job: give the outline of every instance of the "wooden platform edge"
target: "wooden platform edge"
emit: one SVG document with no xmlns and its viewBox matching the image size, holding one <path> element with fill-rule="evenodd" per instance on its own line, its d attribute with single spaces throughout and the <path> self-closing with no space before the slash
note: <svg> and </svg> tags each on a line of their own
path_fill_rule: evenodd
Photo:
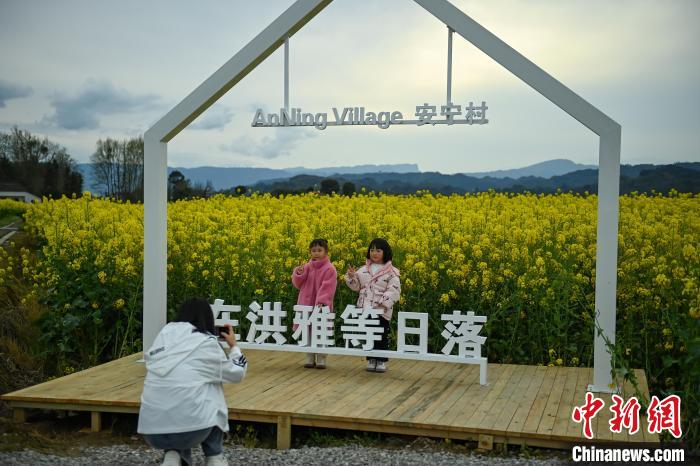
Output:
<svg viewBox="0 0 700 466">
<path fill-rule="evenodd" d="M 487 436 L 492 438 L 491 444 L 506 444 L 555 449 L 569 449 L 576 445 L 604 445 L 608 446 L 623 445 L 621 442 L 611 441 L 589 440 L 578 438 L 566 439 L 537 437 L 526 434 L 514 435 L 506 433 L 488 434 L 484 431 L 435 427 L 429 428 L 421 428 L 413 426 L 404 426 L 366 422 L 344 421 L 331 421 L 324 419 L 312 419 L 293 416 L 291 420 L 292 425 L 312 427 L 364 431 L 402 435 L 419 436 L 479 442 L 482 437 Z M 635 448 L 647 446 L 652 448 L 658 447 L 658 443 L 635 443 Z M 628 442 L 624 445 L 629 446 Z"/>
<path fill-rule="evenodd" d="M 559 449 L 568 449 L 575 445 L 623 445 L 639 447 L 654 447 L 659 445 L 660 439 L 658 435 L 651 438 L 645 436 L 644 441 L 622 441 L 618 439 L 597 438 L 588 440 L 576 436 L 556 434 L 552 432 L 512 431 L 504 430 L 491 425 L 487 427 L 424 423 L 419 421 L 373 418 L 349 417 L 332 413 L 316 414 L 278 409 L 246 409 L 234 406 L 229 408 L 228 415 L 229 420 L 273 424 L 277 425 L 277 440 L 278 448 L 290 448 L 292 426 L 327 428 L 462 440 L 484 442 L 490 446 L 494 443 L 499 444 L 510 444 Z M 77 382 L 82 375 L 89 374 L 98 367 L 115 366 L 119 363 L 133 363 L 141 355 L 137 353 L 102 365 L 0 396 L 11 408 L 17 422 L 26 422 L 27 409 L 42 409 L 91 412 L 92 431 L 100 431 L 102 422 L 101 413 L 117 413 L 134 414 L 139 412 L 140 403 L 138 399 L 129 401 L 121 400 L 74 399 L 69 397 L 47 398 L 36 394 L 39 388 L 69 381 Z M 638 370 L 642 380 L 643 389 L 648 393 L 644 371 Z"/>
<path fill-rule="evenodd" d="M 40 402 L 20 400 L 21 401 L 9 401 L 8 403 L 11 409 L 37 409 L 75 411 L 98 412 L 108 412 L 130 414 L 139 413 L 139 406 L 111 405 L 92 403 L 77 404 L 73 403 L 64 403 Z"/>
<path fill-rule="evenodd" d="M 568 449 L 575 445 L 587 444 L 594 445 L 619 445 L 620 441 L 595 439 L 589 441 L 582 438 L 554 436 L 523 432 L 518 433 L 493 430 L 447 427 L 417 424 L 408 422 L 391 422 L 376 420 L 350 420 L 346 418 L 309 415 L 300 415 L 292 413 L 268 413 L 257 411 L 233 410 L 229 409 L 229 419 L 234 421 L 257 422 L 278 425 L 278 448 L 288 448 L 291 443 L 291 434 L 292 426 L 298 426 L 326 428 L 439 438 L 469 441 L 478 441 L 480 436 L 488 435 L 493 438 L 492 442 L 498 444 L 507 444 L 556 449 Z M 96 415 L 100 413 L 115 413 L 138 414 L 139 406 L 119 406 L 95 404 L 82 404 L 42 403 L 22 401 L 11 401 L 10 407 L 17 410 L 32 409 L 47 409 L 91 412 L 93 429 L 99 430 L 99 422 L 95 423 Z M 636 447 L 648 446 L 653 447 L 659 444 L 658 440 L 654 442 L 635 442 Z M 25 418 L 18 422 L 24 422 Z"/>
</svg>

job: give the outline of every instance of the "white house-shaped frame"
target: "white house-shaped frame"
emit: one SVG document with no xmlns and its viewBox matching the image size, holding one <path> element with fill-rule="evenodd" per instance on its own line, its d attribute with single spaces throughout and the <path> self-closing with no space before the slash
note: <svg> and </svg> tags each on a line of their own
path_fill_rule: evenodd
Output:
<svg viewBox="0 0 700 466">
<path fill-rule="evenodd" d="M 548 74 L 446 0 L 413 0 L 447 26 L 599 136 L 599 158 L 595 306 L 597 324 L 601 331 L 594 332 L 594 380 L 589 390 L 608 393 L 612 389 L 611 356 L 606 346 L 606 339 L 614 345 L 616 317 L 617 241 L 619 205 L 619 170 L 621 143 L 621 129 L 620 125 Z M 167 143 L 328 5 L 333 0 L 298 0 L 235 55 L 155 124 L 145 132 L 144 236 L 143 346 L 147 350 L 166 321 L 167 297 Z"/>
</svg>

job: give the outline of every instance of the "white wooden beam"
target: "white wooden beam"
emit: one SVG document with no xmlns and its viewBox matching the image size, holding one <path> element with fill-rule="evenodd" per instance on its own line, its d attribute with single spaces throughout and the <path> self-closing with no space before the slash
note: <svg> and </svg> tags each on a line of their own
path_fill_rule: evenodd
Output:
<svg viewBox="0 0 700 466">
<path fill-rule="evenodd" d="M 160 141 L 147 132 L 144 136 L 144 249 L 143 314 L 143 350 L 146 351 L 150 347 L 161 328 L 166 324 L 167 292 L 167 144 Z"/>
<path fill-rule="evenodd" d="M 286 37 L 284 43 L 284 88 L 283 92 L 284 106 L 285 110 L 289 111 L 289 39 L 290 38 Z"/>
<path fill-rule="evenodd" d="M 446 101 L 446 105 L 452 105 L 452 96 L 451 92 L 452 86 L 452 59 L 453 31 L 448 26 L 448 30 L 447 63 L 447 78 Z"/>
<path fill-rule="evenodd" d="M 597 392 L 613 392 L 617 390 L 611 375 L 611 357 L 605 339 L 611 344 L 615 344 L 616 316 L 617 256 L 618 250 L 619 188 L 621 141 L 621 131 L 619 127 L 617 129 L 600 136 L 598 182 L 597 241 L 596 253 L 595 302 L 596 321 L 602 332 L 602 336 L 594 329 L 594 378 L 587 390 Z"/>
</svg>

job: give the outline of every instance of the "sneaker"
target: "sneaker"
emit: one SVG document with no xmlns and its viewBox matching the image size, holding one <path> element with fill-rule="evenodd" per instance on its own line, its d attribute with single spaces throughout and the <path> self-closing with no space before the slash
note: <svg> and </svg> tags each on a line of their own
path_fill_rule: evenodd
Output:
<svg viewBox="0 0 700 466">
<path fill-rule="evenodd" d="M 326 367 L 326 355 L 324 354 L 317 354 L 316 357 L 316 368 L 319 369 L 325 369 Z"/>
<path fill-rule="evenodd" d="M 206 466 L 228 466 L 228 462 L 222 453 L 218 455 L 206 457 Z"/>
<path fill-rule="evenodd" d="M 174 450 L 170 450 L 165 453 L 165 455 L 161 466 L 181 466 L 181 458 L 178 452 Z"/>
<path fill-rule="evenodd" d="M 312 353 L 307 353 L 306 356 L 306 361 L 304 365 L 305 368 L 313 368 L 316 366 L 315 357 L 316 355 Z"/>
<path fill-rule="evenodd" d="M 377 361 L 373 359 L 369 359 L 367 362 L 367 365 L 366 370 L 370 372 L 374 372 L 376 371 Z"/>
<path fill-rule="evenodd" d="M 378 372 L 386 372 L 387 369 L 386 362 L 382 361 L 378 361 L 376 364 L 376 368 L 375 371 Z"/>
</svg>

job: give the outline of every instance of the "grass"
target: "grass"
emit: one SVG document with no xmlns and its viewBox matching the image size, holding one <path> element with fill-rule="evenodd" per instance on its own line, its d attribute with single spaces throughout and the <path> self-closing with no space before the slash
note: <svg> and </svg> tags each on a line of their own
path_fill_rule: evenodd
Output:
<svg viewBox="0 0 700 466">
<path fill-rule="evenodd" d="M 46 310 L 34 299 L 24 299 L 30 288 L 24 281 L 18 279 L 17 269 L 3 274 L 3 284 L 0 288 L 0 393 L 6 393 L 45 381 L 45 375 L 43 371 L 44 360 L 35 347 L 35 343 L 40 337 L 40 332 L 36 324 Z M 14 258 L 22 247 L 31 248 L 36 247 L 31 236 L 21 230 L 2 246 Z M 8 257 L 0 254 L 0 268 L 6 271 L 7 267 L 18 269 L 16 262 L 9 266 Z M 7 405 L 0 401 L 0 415 L 7 413 Z"/>
</svg>

